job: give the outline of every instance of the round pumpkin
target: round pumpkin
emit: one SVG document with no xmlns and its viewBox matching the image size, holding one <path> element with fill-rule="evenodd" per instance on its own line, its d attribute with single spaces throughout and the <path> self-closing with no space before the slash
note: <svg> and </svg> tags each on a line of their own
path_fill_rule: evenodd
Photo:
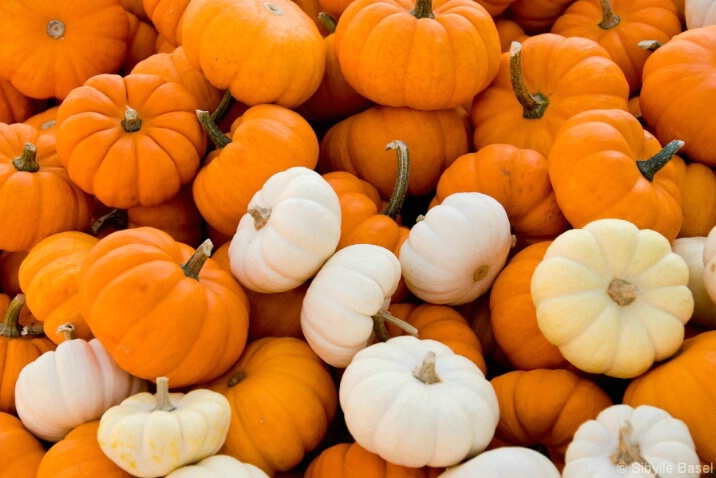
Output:
<svg viewBox="0 0 716 478">
<path fill-rule="evenodd" d="M 541 453 L 530 448 L 522 447 L 502 447 L 497 449 L 485 451 L 476 457 L 456 466 L 450 468 L 440 477 L 445 478 L 471 478 L 475 477 L 486 478 L 512 478 L 516 476 L 528 476 L 532 478 L 561 478 L 560 472 L 550 459 L 546 457 Z"/>
<path fill-rule="evenodd" d="M 40 134 L 55 134 L 57 125 L 56 118 L 59 106 L 52 106 L 26 119 L 24 122 L 40 130 Z"/>
<path fill-rule="evenodd" d="M 16 416 L 0 411 L 0 447 L 11 452 L 5 453 L 0 456 L 0 475 L 9 478 L 36 478 L 41 461 L 46 452 L 44 447 L 39 440 L 24 428 L 20 420 Z"/>
<path fill-rule="evenodd" d="M 155 27 L 158 33 L 174 45 L 178 46 L 182 46 L 182 29 L 186 10 L 191 0 L 142 0 L 143 8 L 147 16 Z"/>
<path fill-rule="evenodd" d="M 194 464 L 184 466 L 173 471 L 165 477 L 168 478 L 269 478 L 269 476 L 256 466 L 247 463 L 243 463 L 232 457 L 225 455 L 213 455 L 202 460 Z"/>
<path fill-rule="evenodd" d="M 516 0 L 509 5 L 505 15 L 517 23 L 530 34 L 536 34 L 548 32 L 555 21 L 568 7 L 575 0 Z"/>
</svg>

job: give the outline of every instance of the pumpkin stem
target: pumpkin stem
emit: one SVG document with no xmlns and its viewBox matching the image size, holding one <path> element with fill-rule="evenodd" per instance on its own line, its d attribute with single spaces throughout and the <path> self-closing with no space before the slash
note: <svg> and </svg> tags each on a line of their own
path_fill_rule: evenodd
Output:
<svg viewBox="0 0 716 478">
<path fill-rule="evenodd" d="M 619 16 L 614 14 L 610 0 L 600 0 L 602 11 L 603 17 L 602 21 L 598 25 L 601 29 L 607 30 L 615 27 L 619 25 L 621 20 Z"/>
<path fill-rule="evenodd" d="M 21 333 L 22 336 L 37 336 L 44 335 L 44 324 L 41 322 L 33 324 L 31 324 L 23 327 Z"/>
<path fill-rule="evenodd" d="M 407 193 L 410 170 L 410 159 L 408 147 L 405 143 L 399 140 L 393 140 L 386 146 L 386 150 L 391 149 L 397 150 L 398 165 L 396 181 L 389 201 L 383 213 L 392 219 L 396 219 L 403 205 Z"/>
<path fill-rule="evenodd" d="M 18 322 L 20 313 L 26 301 L 25 294 L 19 293 L 11 301 L 5 314 L 4 320 L 2 324 L 0 324 L 0 337 L 14 338 L 18 338 L 22 335 L 18 329 Z"/>
<path fill-rule="evenodd" d="M 324 25 L 329 34 L 335 33 L 336 28 L 337 24 L 334 18 L 329 15 L 328 13 L 324 12 L 319 12 L 318 17 L 319 21 Z"/>
<path fill-rule="evenodd" d="M 684 141 L 678 140 L 673 140 L 664 147 L 661 151 L 657 153 L 651 158 L 647 160 L 642 160 L 636 162 L 638 168 L 644 177 L 651 182 L 655 176 L 672 158 L 675 153 L 685 144 Z"/>
<path fill-rule="evenodd" d="M 410 335 L 418 337 L 418 330 L 414 327 L 406 322 L 394 316 L 384 309 L 380 309 L 376 314 L 372 316 L 374 323 L 373 328 L 375 336 L 379 341 L 384 342 L 390 339 L 385 323 L 387 322 L 400 328 Z"/>
<path fill-rule="evenodd" d="M 230 378 L 227 385 L 231 387 L 235 386 L 242 382 L 245 378 L 245 374 L 243 371 L 235 374 Z"/>
<path fill-rule="evenodd" d="M 91 231 L 94 236 L 96 236 L 103 230 L 109 227 L 111 227 L 117 230 L 123 230 L 127 228 L 129 220 L 127 210 L 115 208 L 111 210 L 111 211 L 97 219 L 91 226 Z"/>
<path fill-rule="evenodd" d="M 152 410 L 152 412 L 157 411 L 162 411 L 171 412 L 177 408 L 170 402 L 169 396 L 168 377 L 159 377 L 156 381 L 156 406 Z"/>
<path fill-rule="evenodd" d="M 432 0 L 416 0 L 415 7 L 410 13 L 418 19 L 427 18 L 434 19 L 434 14 L 432 8 Z"/>
<path fill-rule="evenodd" d="M 223 119 L 230 110 L 234 102 L 234 99 L 230 91 L 227 89 L 224 93 L 221 101 L 215 110 L 211 113 L 210 117 L 212 121 L 215 125 L 222 121 Z"/>
<path fill-rule="evenodd" d="M 142 120 L 138 116 L 137 111 L 127 105 L 124 118 L 121 122 L 124 129 L 127 133 L 131 133 L 136 132 L 140 130 L 142 125 Z"/>
<path fill-rule="evenodd" d="M 51 119 L 41 124 L 39 129 L 41 130 L 45 130 L 49 129 L 57 125 L 56 119 Z"/>
<path fill-rule="evenodd" d="M 626 306 L 634 302 L 641 291 L 639 287 L 633 284 L 627 282 L 621 279 L 613 279 L 610 283 L 607 292 L 611 299 L 620 306 Z"/>
<path fill-rule="evenodd" d="M 36 160 L 37 148 L 32 143 L 26 142 L 21 156 L 13 159 L 13 164 L 18 171 L 29 172 L 33 173 L 38 171 L 41 168 Z"/>
<path fill-rule="evenodd" d="M 206 239 L 195 251 L 191 257 L 181 267 L 184 272 L 185 276 L 198 280 L 200 271 L 206 261 L 210 256 L 214 245 L 210 239 Z"/>
<path fill-rule="evenodd" d="M 513 90 L 516 98 L 523 108 L 523 117 L 527 119 L 538 119 L 542 117 L 549 103 L 549 99 L 540 93 L 533 95 L 528 91 L 523 72 L 521 55 L 522 47 L 521 43 L 512 41 L 510 49 L 510 77 Z"/>
<path fill-rule="evenodd" d="M 259 230 L 265 226 L 269 219 L 271 213 L 271 209 L 260 206 L 254 206 L 249 208 L 247 212 L 249 213 L 254 220 L 254 225 L 256 230 Z"/>
<path fill-rule="evenodd" d="M 663 45 L 657 40 L 644 40 L 637 43 L 637 46 L 641 49 L 647 50 L 653 52 L 655 51 Z"/>
<path fill-rule="evenodd" d="M 642 469 L 649 473 L 654 478 L 660 478 L 653 468 L 640 454 L 640 447 L 638 442 L 632 440 L 633 425 L 628 421 L 624 421 L 619 430 L 619 437 L 618 448 L 610 457 L 613 464 L 618 465 L 627 466 L 633 463 L 639 463 Z"/>
<path fill-rule="evenodd" d="M 47 33 L 51 38 L 55 39 L 59 39 L 63 37 L 65 32 L 65 26 L 62 21 L 54 19 L 49 22 L 47 26 Z"/>
<path fill-rule="evenodd" d="M 60 334 L 61 332 L 64 336 L 64 341 L 68 341 L 76 339 L 76 329 L 72 323 L 68 322 L 61 325 L 57 328 L 55 333 Z"/>
<path fill-rule="evenodd" d="M 436 354 L 432 351 L 428 351 L 424 357 L 422 364 L 413 371 L 413 376 L 422 382 L 429 385 L 440 382 L 441 380 L 437 374 L 435 369 L 436 359 Z"/>
<path fill-rule="evenodd" d="M 196 110 L 196 114 L 201 125 L 212 141 L 218 149 L 222 149 L 232 142 L 218 127 L 212 118 L 208 111 Z"/>
</svg>

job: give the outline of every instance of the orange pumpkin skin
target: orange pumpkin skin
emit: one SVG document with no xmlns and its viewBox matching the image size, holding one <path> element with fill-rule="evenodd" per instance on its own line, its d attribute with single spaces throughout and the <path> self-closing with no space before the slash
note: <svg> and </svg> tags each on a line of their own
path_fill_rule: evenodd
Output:
<svg viewBox="0 0 716 478">
<path fill-rule="evenodd" d="M 56 134 L 57 124 L 56 117 L 59 106 L 53 106 L 26 119 L 24 123 L 32 126 L 39 130 L 40 134 Z"/>
<path fill-rule="evenodd" d="M 324 37 L 330 33 L 318 16 L 323 10 L 318 0 L 292 0 L 314 23 L 317 27 L 321 35 Z"/>
<path fill-rule="evenodd" d="M 540 117 L 528 118 L 513 89 L 510 71 L 510 53 L 502 53 L 499 73 L 490 86 L 474 98 L 470 114 L 474 130 L 473 139 L 476 151 L 491 144 L 510 144 L 523 149 L 532 149 L 547 157 L 557 132 L 563 122 L 579 112 L 600 108 L 612 108 L 626 110 L 629 88 L 625 76 L 617 64 L 612 61 L 605 49 L 592 40 L 576 37 L 567 38 L 547 33 L 528 38 L 522 44 L 522 69 L 526 86 L 531 95 L 541 94 L 547 98 L 548 104 Z"/>
<path fill-rule="evenodd" d="M 231 143 L 222 149 L 211 152 L 193 182 L 193 194 L 196 205 L 207 223 L 220 232 L 231 237 L 236 231 L 240 219 L 246 212 L 251 198 L 273 174 L 295 166 L 301 166 L 311 169 L 315 168 L 318 160 L 319 144 L 315 133 L 306 120 L 292 110 L 276 105 L 258 105 L 250 108 L 232 124 Z"/>
<path fill-rule="evenodd" d="M 477 4 L 478 3 L 483 6 L 492 17 L 500 16 L 515 0 L 477 0 Z"/>
<path fill-rule="evenodd" d="M 64 334 L 56 332 L 57 328 L 68 322 L 73 324 L 78 338 L 88 341 L 94 337 L 79 310 L 78 286 L 80 269 L 87 254 L 98 241 L 96 237 L 82 232 L 69 231 L 51 235 L 35 245 L 22 263 L 18 273 L 19 283 L 27 299 L 27 306 L 38 320 L 44 323 L 45 333 L 57 345 L 65 340 Z"/>
<path fill-rule="evenodd" d="M 630 87 L 630 93 L 636 93 L 641 88 L 641 74 L 645 63 L 651 52 L 639 47 L 638 43 L 643 40 L 656 40 L 663 44 L 682 31 L 676 8 L 672 0 L 610 0 L 612 10 L 619 20 L 604 24 L 603 13 L 599 2 L 588 0 L 577 0 L 557 19 L 551 28 L 551 32 L 567 37 L 577 36 L 591 39 L 603 46 L 625 74 Z"/>
<path fill-rule="evenodd" d="M 336 55 L 347 82 L 361 95 L 381 105 L 429 110 L 449 109 L 464 104 L 489 85 L 497 73 L 499 66 L 500 44 L 498 34 L 491 16 L 481 5 L 472 0 L 433 0 L 431 17 L 418 18 L 414 12 L 417 2 L 410 0 L 354 0 L 340 16 L 335 35 Z"/>
<path fill-rule="evenodd" d="M 185 11 L 191 0 L 143 0 L 143 7 L 148 17 L 160 35 L 164 36 L 168 40 L 174 45 L 179 46 L 182 44 L 182 28 L 184 20 Z"/>
<path fill-rule="evenodd" d="M 713 438 L 716 425 L 716 415 L 713 410 L 716 399 L 716 388 L 713 381 L 713 371 L 716 366 L 716 331 L 706 331 L 684 341 L 680 349 L 671 359 L 655 366 L 644 374 L 632 380 L 624 392 L 623 402 L 634 407 L 644 404 L 655 406 L 663 409 L 676 418 L 684 421 L 688 427 L 701 460 L 707 464 L 716 463 L 716 443 Z"/>
<path fill-rule="evenodd" d="M 87 255 L 81 269 L 79 287 L 80 309 L 93 334 L 104 346 L 121 368 L 136 376 L 150 380 L 160 376 L 167 376 L 173 387 L 182 387 L 213 379 L 226 371 L 240 356 L 246 342 L 248 326 L 248 301 L 239 283 L 209 258 L 203 265 L 197 279 L 187 276 L 181 267 L 195 251 L 190 247 L 177 242 L 164 232 L 149 226 L 115 232 L 100 240 Z"/>
<path fill-rule="evenodd" d="M 129 27 L 127 15 L 118 0 L 99 0 L 91 2 L 60 2 L 53 0 L 38 0 L 31 2 L 20 0 L 6 0 L 0 3 L 0 31 L 6 32 L 0 40 L 0 77 L 9 79 L 18 90 L 28 97 L 41 99 L 55 97 L 63 100 L 72 89 L 80 86 L 91 77 L 103 73 L 114 73 L 120 68 L 124 60 Z"/>
<path fill-rule="evenodd" d="M 30 100 L 16 89 L 8 80 L 0 77 L 0 122 L 10 124 L 24 121 L 32 115 L 33 106 Z"/>
<path fill-rule="evenodd" d="M 4 453 L 0 459 L 0 475 L 4 478 L 36 478 L 40 463 L 45 453 L 44 447 L 37 438 L 24 428 L 19 418 L 8 413 L 0 412 L 0 448 L 13 451 L 9 453 Z"/>
<path fill-rule="evenodd" d="M 659 141 L 646 131 L 632 114 L 619 110 L 592 110 L 575 115 L 566 122 L 558 134 L 548 160 L 548 171 L 559 205 L 568 221 L 577 229 L 594 220 L 605 218 L 617 218 L 630 221 L 642 229 L 654 229 L 671 241 L 675 239 L 681 227 L 683 219 L 677 166 L 669 162 L 655 174 L 650 182 L 637 167 L 637 161 L 648 160 L 662 150 Z"/>
<path fill-rule="evenodd" d="M 340 443 L 327 448 L 311 461 L 305 473 L 304 478 L 435 478 L 442 473 L 445 469 L 428 467 L 418 468 L 410 468 L 393 464 L 384 460 L 379 456 L 366 450 L 358 444 L 359 443 Z"/>
<path fill-rule="evenodd" d="M 7 227 L 0 228 L 0 249 L 7 251 L 27 251 L 38 242 L 51 234 L 69 230 L 83 230 L 89 225 L 91 212 L 91 198 L 73 183 L 68 176 L 67 172 L 60 162 L 56 153 L 54 135 L 41 135 L 34 127 L 20 123 L 9 125 L 0 122 L 0 216 Z M 34 168 L 29 164 L 19 166 L 14 163 L 15 159 L 21 157 L 26 143 L 30 143 L 36 147 L 35 160 L 39 169 L 33 172 Z"/>
<path fill-rule="evenodd" d="M 337 391 L 328 368 L 303 340 L 288 337 L 278 338 L 267 337 L 248 344 L 244 353 L 236 364 L 222 376 L 203 386 L 226 396 L 232 408 L 232 416 L 226 441 L 219 453 L 231 455 L 243 462 L 254 464 L 271 476 L 277 471 L 287 471 L 296 466 L 302 459 L 305 453 L 316 448 L 323 438 L 337 408 Z"/>
<path fill-rule="evenodd" d="M 548 32 L 553 24 L 559 16 L 561 16 L 568 7 L 575 0 L 516 0 L 509 5 L 504 15 L 519 24 L 524 30 L 530 34 L 536 34 Z"/>
<path fill-rule="evenodd" d="M 170 53 L 176 49 L 178 45 L 176 45 L 161 35 L 158 35 L 155 42 L 155 53 Z"/>
<path fill-rule="evenodd" d="M 102 452 L 97 440 L 97 432 L 99 425 L 99 419 L 78 426 L 74 429 L 63 439 L 53 445 L 42 458 L 37 474 L 37 478 L 133 478 L 130 474 L 119 467 Z"/>
<path fill-rule="evenodd" d="M 130 26 L 127 43 L 127 53 L 121 69 L 124 72 L 129 72 L 134 68 L 136 64 L 154 54 L 155 45 L 157 37 L 157 32 L 153 25 L 142 20 L 132 13 L 128 12 L 127 14 L 130 22 Z"/>
<path fill-rule="evenodd" d="M 716 102 L 716 70 L 712 67 L 716 61 L 716 24 L 700 28 L 688 30 L 675 36 L 668 42 L 651 54 L 644 66 L 642 88 L 640 94 L 640 105 L 645 122 L 652 126 L 656 136 L 663 145 L 673 140 L 682 140 L 686 145 L 679 151 L 693 161 L 702 163 L 710 167 L 716 166 L 716 143 L 713 139 L 713 133 L 716 129 L 716 119 L 707 108 Z M 696 116 L 699 120 L 693 121 Z"/>
<path fill-rule="evenodd" d="M 330 128 L 321 141 L 318 169 L 322 174 L 334 171 L 346 171 L 374 185 L 384 199 L 390 197 L 396 181 L 397 172 L 395 151 L 386 150 L 386 145 L 393 140 L 399 139 L 407 144 L 410 152 L 410 175 L 407 195 L 412 196 L 422 196 L 433 192 L 443 171 L 457 158 L 470 150 L 470 130 L 469 119 L 462 108 L 434 111 L 422 111 L 410 108 L 396 108 L 385 106 L 375 106 L 345 119 Z"/>
<path fill-rule="evenodd" d="M 681 199 L 683 215 L 683 223 L 677 237 L 691 237 L 706 236 L 716 224 L 716 175 L 712 169 L 700 163 L 687 163 L 678 156 L 673 156 L 672 161 L 679 171 L 679 187 L 681 194 Z"/>
<path fill-rule="evenodd" d="M 512 365 L 516 368 L 522 370 L 566 368 L 569 364 L 557 347 L 548 342 L 538 327 L 535 307 L 533 303 L 530 290 L 532 276 L 535 269 L 542 260 L 551 241 L 545 241 L 530 245 L 515 255 L 497 277 L 490 292 L 490 320 L 496 340 Z"/>
<path fill-rule="evenodd" d="M 142 0 L 120 0 L 120 3 L 125 10 L 135 15 L 139 18 L 145 21 L 150 21 L 146 13 L 143 2 Z"/>
<path fill-rule="evenodd" d="M 131 74 L 124 77 L 117 75 L 98 75 L 87 81 L 85 85 L 74 90 L 60 106 L 57 114 L 58 130 L 58 156 L 67 169 L 71 179 L 81 188 L 108 206 L 125 209 L 140 206 L 155 206 L 176 195 L 182 185 L 190 183 L 195 176 L 206 147 L 206 137 L 196 117 L 196 100 L 182 85 L 167 81 L 156 75 Z M 139 121 L 130 119 L 131 111 L 135 111 Z"/>
<path fill-rule="evenodd" d="M 588 420 L 595 419 L 601 411 L 612 405 L 612 400 L 598 385 L 567 370 L 554 370 L 537 369 L 529 371 L 512 371 L 494 378 L 490 381 L 496 392 L 500 410 L 500 419 L 493 439 L 488 448 L 495 448 L 503 446 L 530 446 L 541 445 L 545 447 L 551 460 L 561 470 L 564 465 L 564 457 L 566 450 L 579 426 Z"/>
<path fill-rule="evenodd" d="M 502 53 L 509 52 L 511 44 L 514 40 L 521 43 L 525 41 L 529 36 L 519 24 L 512 20 L 505 18 L 494 19 L 500 40 L 501 50 Z"/>
<path fill-rule="evenodd" d="M 338 19 L 343 13 L 348 6 L 354 0 L 319 0 L 320 11 L 327 13 L 329 15 L 335 19 Z"/>
<path fill-rule="evenodd" d="M 493 197 L 505 208 L 514 234 L 517 240 L 517 249 L 521 249 L 526 245 L 552 239 L 566 230 L 569 226 L 557 203 L 556 197 L 547 172 L 547 159 L 536 151 L 518 148 L 507 144 L 493 144 L 485 147 L 474 153 L 469 153 L 458 158 L 443 172 L 438 183 L 435 197 L 430 204 L 430 208 L 440 203 L 450 194 L 461 192 L 479 192 Z"/>
</svg>

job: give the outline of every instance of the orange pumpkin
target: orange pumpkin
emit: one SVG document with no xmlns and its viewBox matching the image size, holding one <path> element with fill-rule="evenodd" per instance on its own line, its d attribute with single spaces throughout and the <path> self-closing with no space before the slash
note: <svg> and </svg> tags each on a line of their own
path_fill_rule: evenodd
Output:
<svg viewBox="0 0 716 478">
<path fill-rule="evenodd" d="M 170 53 L 176 49 L 178 45 L 176 45 L 161 35 L 158 35 L 155 42 L 155 53 Z"/>
<path fill-rule="evenodd" d="M 32 102 L 15 88 L 8 80 L 0 77 L 0 122 L 10 124 L 24 121 L 32 115 L 33 109 Z"/>
<path fill-rule="evenodd" d="M 130 24 L 127 45 L 127 53 L 123 64 L 121 70 L 126 73 L 131 71 L 135 66 L 139 62 L 154 54 L 156 40 L 158 35 L 156 30 L 151 24 L 141 20 L 134 13 L 127 12 Z"/>
<path fill-rule="evenodd" d="M 327 27 L 319 17 L 321 15 L 322 9 L 318 0 L 292 0 L 309 18 L 313 20 L 322 36 L 324 37 L 330 33 Z"/>
<path fill-rule="evenodd" d="M 202 386 L 226 396 L 233 410 L 227 438 L 219 453 L 231 455 L 241 461 L 255 465 L 271 476 L 277 471 L 287 471 L 299 464 L 307 451 L 315 449 L 323 438 L 337 408 L 337 391 L 327 367 L 303 340 L 288 337 L 278 338 L 268 337 L 249 343 L 239 361 L 222 376 L 211 382 Z"/>
<path fill-rule="evenodd" d="M 338 19 L 353 0 L 318 0 L 321 12 L 324 12 L 333 18 Z"/>
<path fill-rule="evenodd" d="M 202 245 L 196 250 L 171 238 L 167 233 L 151 227 L 143 227 L 115 232 L 100 240 L 89 252 L 80 271 L 79 288 L 80 310 L 95 337 L 101 342 L 120 367 L 136 376 L 151 380 L 166 375 L 175 388 L 213 379 L 226 371 L 240 356 L 245 345 L 248 327 L 248 301 L 239 283 L 209 258 L 210 243 Z"/>
<path fill-rule="evenodd" d="M 516 22 L 526 31 L 531 34 L 536 34 L 548 32 L 557 18 L 562 15 L 568 7 L 575 0 L 514 0 L 509 6 L 504 16 Z"/>
<path fill-rule="evenodd" d="M 509 52 L 512 42 L 515 41 L 521 43 L 525 41 L 529 36 L 519 24 L 512 20 L 505 18 L 498 18 L 494 20 L 500 40 L 501 51 L 502 53 Z"/>
<path fill-rule="evenodd" d="M 348 83 L 361 95 L 381 105 L 431 110 L 454 108 L 468 102 L 478 93 L 487 87 L 498 72 L 500 51 L 498 34 L 491 16 L 480 4 L 472 0 L 356 0 L 348 6 L 340 17 L 335 34 L 335 51 L 342 71 Z"/>
<path fill-rule="evenodd" d="M 670 240 L 675 239 L 682 225 L 683 218 L 677 167 L 668 161 L 683 143 L 673 142 L 662 149 L 660 142 L 644 129 L 636 118 L 628 112 L 613 109 L 587 111 L 574 116 L 565 123 L 557 135 L 548 159 L 548 172 L 560 207 L 566 218 L 574 227 L 579 228 L 594 220 L 605 218 L 616 218 L 630 221 L 640 228 L 656 230 Z"/>
<path fill-rule="evenodd" d="M 24 123 L 32 126 L 39 130 L 40 134 L 56 134 L 57 124 L 56 117 L 59 106 L 52 106 L 26 119 Z"/>
<path fill-rule="evenodd" d="M 120 3 L 125 10 L 135 15 L 139 18 L 145 21 L 149 20 L 149 19 L 144 8 L 143 0 L 120 0 Z"/>
<path fill-rule="evenodd" d="M 91 2 L 59 2 L 55 0 L 37 0 L 30 2 L 23 0 L 4 0 L 0 5 L 0 31 L 5 32 L 0 39 L 0 77 L 9 79 L 15 88 L 28 97 L 41 99 L 54 97 L 63 99 L 75 88 L 80 86 L 88 79 L 99 74 L 117 72 L 123 63 L 126 53 L 129 22 L 127 15 L 118 0 L 98 0 Z"/>
<path fill-rule="evenodd" d="M 683 223 L 677 237 L 696 237 L 701 236 L 706 237 L 716 224 L 716 175 L 712 169 L 700 163 L 686 162 L 676 154 L 671 160 L 679 171 L 679 187 L 681 194 L 681 199 L 683 215 Z"/>
<path fill-rule="evenodd" d="M 146 14 L 160 35 L 161 35 L 174 45 L 181 46 L 182 42 L 182 28 L 186 9 L 191 0 L 143 0 L 143 6 Z"/>
<path fill-rule="evenodd" d="M 22 426 L 22 422 L 16 416 L 0 411 L 0 449 L 8 451 L 0 456 L 0 474 L 5 478 L 36 478 L 40 463 L 45 453 L 45 449 L 39 440 Z"/>
<path fill-rule="evenodd" d="M 93 77 L 82 86 L 72 91 L 60 106 L 57 114 L 58 130 L 57 154 L 67 169 L 71 179 L 82 189 L 110 207 L 123 208 L 158 205 L 176 195 L 182 185 L 190 183 L 195 176 L 206 147 L 206 137 L 196 117 L 196 100 L 182 85 L 168 81 L 156 75 L 131 74 L 124 77 L 106 74 Z"/>
</svg>

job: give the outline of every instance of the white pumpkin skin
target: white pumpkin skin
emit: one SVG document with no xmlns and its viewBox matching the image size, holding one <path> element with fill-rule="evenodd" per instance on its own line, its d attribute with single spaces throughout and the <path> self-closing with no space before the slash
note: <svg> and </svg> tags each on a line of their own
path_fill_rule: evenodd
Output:
<svg viewBox="0 0 716 478">
<path fill-rule="evenodd" d="M 684 5 L 684 13 L 687 29 L 693 29 L 716 24 L 716 0 L 685 0 Z"/>
<path fill-rule="evenodd" d="M 689 322 L 704 327 L 711 329 L 716 329 L 716 305 L 707 292 L 704 283 L 704 269 L 703 256 L 706 237 L 701 236 L 699 237 L 684 237 L 675 239 L 672 243 L 672 250 L 681 257 L 686 263 L 689 269 L 689 279 L 688 286 L 694 298 L 694 311 L 692 317 Z"/>
<path fill-rule="evenodd" d="M 499 419 L 499 406 L 494 388 L 475 364 L 465 357 L 455 354 L 448 346 L 433 340 L 421 340 L 409 335 L 396 337 L 370 346 L 357 353 L 342 375 L 339 390 L 339 398 L 347 427 L 357 443 L 367 450 L 394 464 L 416 468 L 425 466 L 442 467 L 452 466 L 483 451 L 492 439 Z M 414 375 L 420 370 L 429 351 L 435 354 L 434 369 L 439 381 L 435 383 L 425 383 Z"/>
<path fill-rule="evenodd" d="M 132 395 L 147 389 L 147 381 L 131 375 L 119 367 L 96 338 L 87 342 L 81 339 L 71 339 L 58 345 L 55 351 L 47 352 L 23 368 L 16 383 L 15 396 L 17 412 L 25 427 L 39 438 L 51 442 L 58 442 L 77 426 L 100 418 L 105 411 Z"/>
<path fill-rule="evenodd" d="M 341 214 L 340 205 L 337 195 L 329 183 L 316 172 L 304 167 L 293 167 L 273 175 L 253 197 L 248 206 L 248 211 L 266 211 L 261 219 L 254 218 L 250 213 L 245 214 L 241 219 L 229 246 L 229 260 L 232 273 L 243 286 L 260 293 L 274 293 L 287 291 L 298 287 L 315 274 L 326 260 L 334 253 L 340 238 Z"/>
<path fill-rule="evenodd" d="M 650 467 L 662 478 L 698 478 L 700 462 L 690 433 L 684 422 L 674 418 L 665 411 L 653 406 L 643 405 L 636 408 L 623 404 L 618 404 L 603 410 L 596 419 L 587 421 L 579 427 L 566 451 L 563 478 L 654 478 L 649 472 Z M 631 425 L 632 430 L 629 442 L 639 444 L 634 449 L 639 453 L 649 466 L 636 461 L 614 457 L 619 448 L 620 430 L 627 422 Z"/>
<path fill-rule="evenodd" d="M 511 247 L 512 238 L 509 220 L 504 208 L 498 201 L 487 195 L 475 191 L 451 194 L 440 204 L 430 209 L 421 220 L 411 228 L 408 238 L 401 247 L 399 257 L 407 287 L 420 299 L 434 304 L 459 305 L 473 301 L 488 290 L 505 264 Z"/>
<path fill-rule="evenodd" d="M 525 447 L 507 446 L 486 451 L 461 464 L 446 470 L 437 478 L 513 478 L 518 477 L 541 478 L 561 478 L 560 472 L 556 467 L 547 457 L 536 451 Z"/>
<path fill-rule="evenodd" d="M 685 261 L 672 251 L 669 241 L 654 230 L 639 230 L 633 223 L 618 219 L 601 219 L 588 224 L 583 228 L 566 231 L 554 240 L 534 272 L 531 282 L 531 295 L 535 305 L 539 329 L 548 341 L 557 347 L 567 360 L 581 370 L 621 378 L 632 378 L 644 373 L 654 362 L 666 359 L 677 351 L 684 339 L 684 324 L 692 317 L 694 301 L 688 286 L 689 272 Z"/>
<path fill-rule="evenodd" d="M 204 459 L 193 465 L 190 465 L 179 468 L 169 474 L 164 478 L 270 478 L 265 472 L 256 466 L 248 463 L 243 463 L 235 458 L 225 455 L 215 455 Z"/>
<path fill-rule="evenodd" d="M 382 247 L 369 244 L 355 244 L 344 248 L 335 253 L 320 270 L 310 284 L 304 298 L 301 313 L 301 325 L 304 336 L 311 347 L 322 360 L 334 367 L 344 368 L 349 364 L 356 353 L 373 341 L 373 315 L 388 307 L 390 298 L 396 290 L 401 277 L 400 263 L 392 252 Z"/>
<path fill-rule="evenodd" d="M 124 470 L 136 477 L 149 478 L 164 476 L 182 466 L 199 461 L 217 453 L 226 439 L 231 417 L 230 403 L 222 394 L 206 389 L 196 389 L 186 393 L 168 393 L 168 399 L 174 410 L 154 410 L 158 403 L 157 396 L 146 392 L 140 393 L 128 398 L 118 405 L 107 410 L 101 417 L 97 435 L 100 447 L 107 457 Z"/>
</svg>

